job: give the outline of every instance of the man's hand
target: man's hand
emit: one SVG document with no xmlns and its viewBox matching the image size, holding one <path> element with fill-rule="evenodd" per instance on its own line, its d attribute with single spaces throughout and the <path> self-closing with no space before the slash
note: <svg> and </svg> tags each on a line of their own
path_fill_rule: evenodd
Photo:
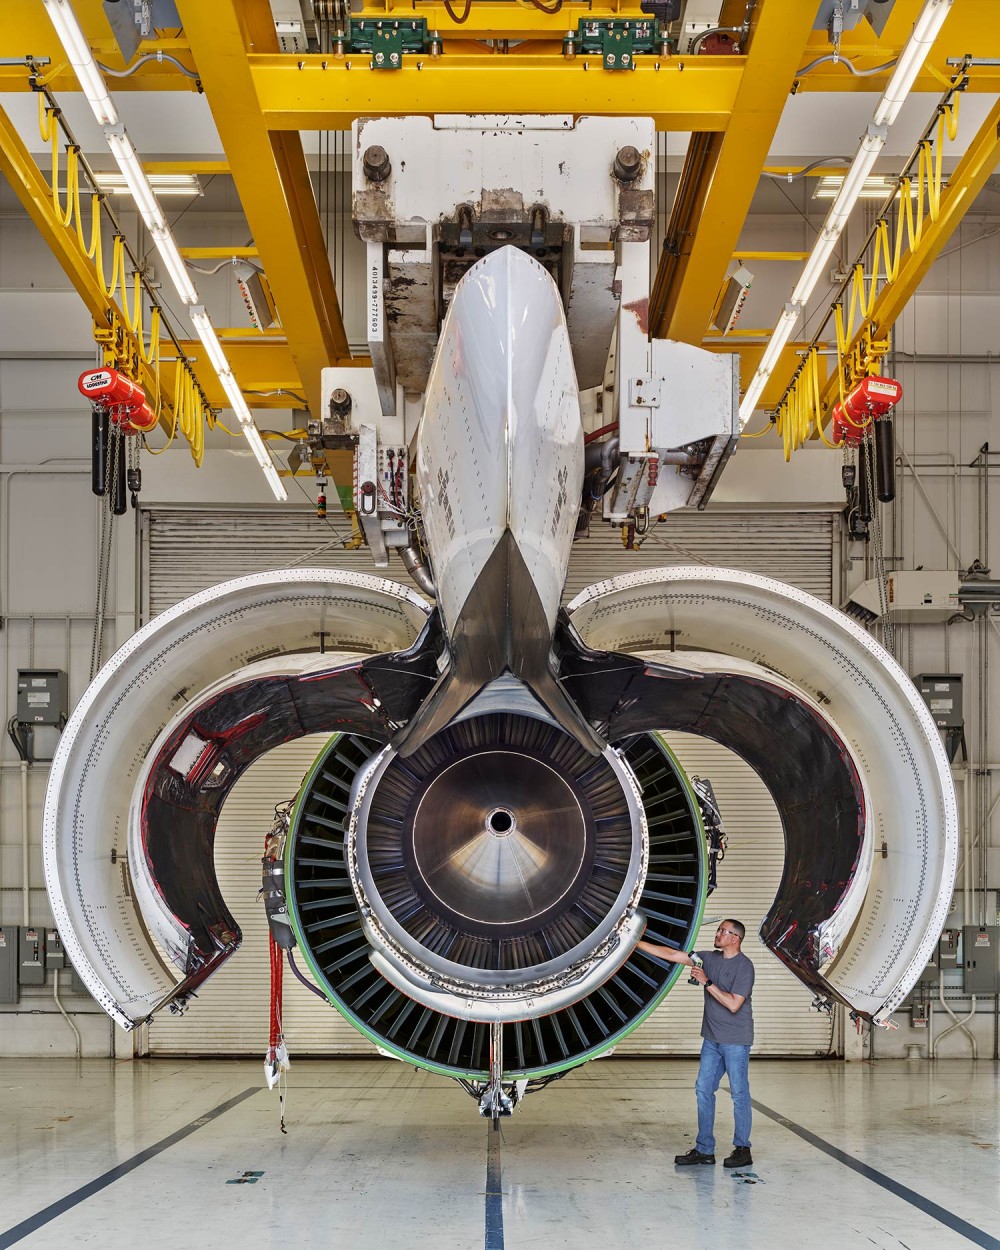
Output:
<svg viewBox="0 0 1000 1250">
<path fill-rule="evenodd" d="M 691 972 L 691 979 L 703 986 L 710 980 L 702 967 L 693 966 Z"/>
</svg>

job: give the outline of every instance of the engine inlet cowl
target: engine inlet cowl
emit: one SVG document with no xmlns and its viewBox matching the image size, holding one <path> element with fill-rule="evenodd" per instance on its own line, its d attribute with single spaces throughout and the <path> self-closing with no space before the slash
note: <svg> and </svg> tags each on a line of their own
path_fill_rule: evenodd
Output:
<svg viewBox="0 0 1000 1250">
<path fill-rule="evenodd" d="M 490 713 L 449 726 L 405 760 L 388 747 L 357 775 L 346 839 L 347 860 L 375 965 L 385 978 L 411 996 L 448 1014 L 481 1020 L 529 1019 L 579 999 L 616 970 L 631 952 L 644 923 L 634 914 L 648 865 L 648 834 L 637 783 L 623 760 L 611 748 L 596 759 L 560 729 L 545 721 L 514 713 Z"/>
<path fill-rule="evenodd" d="M 368 899 L 355 895 L 356 840 L 346 836 L 366 778 L 375 783 L 375 765 L 391 766 L 375 742 L 344 733 L 333 738 L 308 775 L 294 809 L 285 857 L 289 913 L 302 954 L 330 1003 L 385 1052 L 444 1074 L 482 1079 L 488 1064 L 490 1021 L 502 1023 L 506 1071 L 534 1079 L 562 1071 L 606 1051 L 644 1020 L 666 993 L 681 968 L 657 963 L 632 947 L 631 927 L 644 924 L 651 940 L 688 950 L 695 938 L 704 904 L 706 873 L 704 838 L 695 797 L 675 759 L 656 735 L 641 735 L 619 744 L 614 756 L 638 782 L 649 845 L 648 865 L 635 916 L 625 923 L 624 938 L 590 943 L 598 952 L 587 980 L 573 981 L 573 971 L 560 974 L 574 996 L 562 1007 L 554 990 L 545 998 L 549 1014 L 517 1019 L 491 1014 L 490 1000 L 502 1003 L 518 992 L 490 986 L 481 978 L 499 973 L 512 985 L 528 968 L 502 968 L 503 954 L 522 949 L 552 927 L 552 904 L 505 922 L 484 904 L 475 923 L 493 934 L 486 943 L 468 926 L 449 953 L 489 951 L 494 966 L 463 965 L 463 984 L 449 990 L 427 971 L 420 945 L 403 927 L 421 913 L 439 936 L 455 934 L 455 914 L 472 910 L 466 895 L 476 901 L 484 858 L 467 852 L 468 872 L 448 881 L 449 916 L 428 906 L 429 884 L 412 878 L 388 810 L 386 843 L 367 847 L 386 895 L 379 907 L 402 929 L 406 940 L 390 959 Z M 379 812 L 398 803 L 409 811 L 449 769 L 446 759 L 459 744 L 440 735 L 426 745 L 429 751 L 442 753 L 432 767 L 403 780 L 408 796 L 389 794 L 399 777 L 395 769 L 373 792 L 380 792 Z M 545 755 L 546 746 L 563 742 L 562 733 L 527 716 L 517 730 L 534 738 L 521 741 L 531 759 L 543 757 L 568 784 L 579 782 L 560 756 Z M 547 901 L 563 886 L 562 905 L 570 913 L 587 895 L 575 857 L 558 855 L 552 878 L 543 873 Z M 534 828 L 508 785 L 501 803 L 486 804 L 495 795 L 477 795 L 476 823 L 486 824 L 497 806 L 512 811 L 513 827 Z M 580 869 L 594 881 L 598 854 L 596 830 L 581 859 Z M 608 811 L 615 813 L 611 796 L 626 794 L 612 765 Z M 462 721 L 446 732 L 466 734 L 476 723 Z M 483 751 L 501 749 L 495 736 L 478 744 Z M 591 933 L 614 909 L 595 913 Z M 470 1002 L 484 1019 L 461 1015 Z M 498 853 L 495 861 L 508 864 L 515 856 Z M 517 892 L 508 885 L 508 902 L 517 903 Z M 567 935 L 562 958 L 572 957 Z M 587 755 L 590 768 L 605 763 Z M 413 755 L 399 766 L 411 768 Z"/>
</svg>

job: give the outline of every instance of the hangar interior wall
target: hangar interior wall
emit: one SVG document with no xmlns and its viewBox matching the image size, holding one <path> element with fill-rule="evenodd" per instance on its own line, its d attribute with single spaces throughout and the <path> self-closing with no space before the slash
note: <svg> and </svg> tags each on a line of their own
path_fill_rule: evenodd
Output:
<svg viewBox="0 0 1000 1250">
<path fill-rule="evenodd" d="M 0 184 L 0 701 L 5 721 L 15 710 L 17 670 L 54 667 L 68 672 L 70 708 L 79 699 L 90 677 L 98 555 L 98 507 L 89 490 L 89 415 L 77 396 L 76 377 L 94 358 L 90 326 L 78 299 L 5 184 Z M 896 424 L 900 458 L 897 501 L 886 512 L 887 560 L 896 568 L 954 569 L 997 559 L 1000 509 L 989 506 L 999 468 L 970 468 L 983 444 L 1000 450 L 1000 400 L 994 362 L 1000 349 L 1000 192 L 991 188 L 973 208 L 898 324 L 892 369 L 906 391 Z M 997 619 L 904 627 L 896 629 L 895 653 L 909 673 L 956 672 L 964 676 L 969 768 L 957 772 L 960 806 L 965 785 L 970 787 L 968 818 L 973 833 L 990 847 L 988 889 L 975 895 L 969 921 L 995 923 L 1000 877 L 1000 816 L 994 809 L 998 727 L 988 723 L 990 708 L 999 708 Z M 785 466 L 772 436 L 744 444 L 725 475 L 709 515 L 729 549 L 725 563 L 745 567 L 745 515 L 760 512 L 754 528 L 774 526 L 771 557 L 780 565 L 789 552 L 788 537 L 770 517 L 811 507 L 835 517 L 839 460 L 821 447 L 807 447 Z M 29 921 L 42 927 L 51 921 L 41 869 L 40 828 L 47 769 L 40 761 L 26 770 L 27 824 L 22 823 L 22 768 L 6 734 L 0 748 L 0 925 L 20 924 L 26 883 Z M 210 436 L 205 468 L 196 471 L 185 447 L 144 462 L 145 500 L 153 509 L 181 505 L 202 512 L 268 508 L 266 487 L 240 441 L 218 432 Z M 104 655 L 129 636 L 149 608 L 147 554 L 138 513 L 120 520 L 113 545 Z M 18 1005 L 0 1005 L 0 1054 L 72 1054 L 75 1040 L 53 1001 L 53 973 L 42 987 L 23 987 Z M 219 188 L 186 211 L 176 230 L 181 245 L 244 245 L 248 229 L 223 178 Z M 796 247 L 810 239 L 818 211 L 788 211 L 751 215 L 742 243 L 746 248 Z M 89 998 L 68 992 L 66 971 L 60 977 L 60 994 L 82 1034 L 85 1054 L 132 1053 L 131 1040 L 117 1034 Z M 863 545 L 847 543 L 833 520 L 831 594 L 835 603 L 874 571 Z M 245 317 L 227 274 L 198 281 L 217 324 L 241 325 Z M 348 234 L 339 273 L 349 337 L 361 337 L 361 290 L 353 278 L 358 255 Z M 787 292 L 787 271 L 763 268 L 745 314 L 752 323 Z M 878 1035 L 877 1054 L 898 1054 L 926 1037 L 901 1014 L 899 1033 Z M 992 1054 L 995 1005 L 988 999 L 973 1020 L 981 1054 Z M 680 562 L 670 545 L 681 546 L 667 524 L 658 539 L 664 563 Z M 691 1034 L 680 1013 L 689 1008 L 681 986 L 670 999 L 680 1033 Z M 955 1033 L 941 1047 L 944 1056 L 968 1054 L 968 1042 Z M 947 985 L 948 1002 L 961 1015 L 970 1008 L 957 986 Z M 260 422 L 287 429 L 292 414 L 273 409 Z M 948 926 L 964 923 L 959 892 Z M 22 873 L 22 838 L 28 845 L 27 883 Z M 985 768 L 985 785 L 974 779 Z"/>
</svg>

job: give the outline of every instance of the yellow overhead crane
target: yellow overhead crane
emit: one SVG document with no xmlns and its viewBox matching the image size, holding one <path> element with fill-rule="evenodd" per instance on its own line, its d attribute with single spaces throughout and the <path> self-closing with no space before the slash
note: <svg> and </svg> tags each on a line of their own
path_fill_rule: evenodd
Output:
<svg viewBox="0 0 1000 1250">
<path fill-rule="evenodd" d="M 321 367 L 352 363 L 298 131 L 345 127 L 361 115 L 445 112 L 558 112 L 654 116 L 659 129 L 693 132 L 652 297 L 653 333 L 742 353 L 744 383 L 754 367 L 761 345 L 709 336 L 710 316 L 789 92 L 882 90 L 890 75 L 887 67 L 904 45 L 923 0 L 896 0 L 880 37 L 864 22 L 843 35 L 834 61 L 826 31 L 813 31 L 813 4 L 799 0 L 725 0 L 719 25 L 738 29 L 730 55 L 678 55 L 668 40 L 635 57 L 630 72 L 612 72 L 578 40 L 581 19 L 593 22 L 649 21 L 636 0 L 594 5 L 567 0 L 454 0 L 382 0 L 351 15 L 357 21 L 389 25 L 420 20 L 430 34 L 424 51 L 401 50 L 398 72 L 377 72 L 373 54 L 334 41 L 325 53 L 282 53 L 267 0 L 177 0 L 183 28 L 157 31 L 140 45 L 129 74 L 98 0 L 74 0 L 74 8 L 99 62 L 121 75 L 107 79 L 114 91 L 204 91 L 281 316 L 286 342 L 258 335 L 227 343 L 241 387 L 253 407 L 275 403 L 274 390 L 295 390 L 317 410 Z M 0 66 L 0 91 L 31 91 L 42 81 L 57 94 L 79 86 L 38 0 L 7 0 L 0 12 L 0 47 L 35 58 L 34 66 L 9 55 Z M 972 51 L 979 59 L 1000 61 L 1000 33 L 995 0 L 957 0 L 914 90 L 938 93 L 949 57 Z M 926 268 L 917 257 L 898 273 L 879 324 L 885 329 L 911 294 Z M 967 161 L 966 192 L 981 184 L 997 160 L 984 128 Z M 935 226 L 931 240 L 940 249 L 972 195 L 950 197 Z M 789 344 L 762 402 L 773 402 L 795 370 L 795 344 Z M 998 67 L 985 66 L 969 79 L 969 92 L 1000 91 Z M 198 376 L 211 404 L 223 402 L 209 371 Z M 8 171 L 17 138 L 0 131 Z M 71 278 L 77 260 L 59 255 Z"/>
</svg>

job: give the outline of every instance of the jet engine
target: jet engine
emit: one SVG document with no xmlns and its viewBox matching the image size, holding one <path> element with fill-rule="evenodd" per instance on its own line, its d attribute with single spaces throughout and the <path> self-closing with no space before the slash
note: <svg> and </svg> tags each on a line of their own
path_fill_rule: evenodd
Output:
<svg viewBox="0 0 1000 1250">
<path fill-rule="evenodd" d="M 282 873 L 273 873 L 268 903 L 329 1001 L 384 1051 L 474 1084 L 484 1114 L 508 1111 L 517 1090 L 605 1052 L 654 1010 L 678 974 L 635 949 L 644 931 L 658 943 L 689 950 L 701 921 L 710 873 L 702 802 L 659 735 L 670 729 L 700 734 L 732 748 L 758 772 L 772 794 L 784 828 L 787 864 L 761 938 L 812 992 L 877 1022 L 889 1018 L 927 963 L 946 913 L 955 871 L 958 824 L 948 762 L 929 711 L 897 663 L 854 621 L 808 595 L 752 573 L 680 567 L 612 578 L 560 606 L 584 476 L 584 450 L 573 358 L 558 290 L 544 266 L 508 247 L 474 264 L 455 290 L 431 372 L 415 460 L 421 512 L 407 517 L 425 541 L 435 601 L 373 576 L 299 569 L 242 578 L 197 595 L 153 619 L 106 664 L 71 717 L 53 764 L 44 823 L 45 870 L 57 923 L 76 968 L 96 999 L 126 1030 L 195 993 L 241 942 L 212 867 L 216 823 L 227 794 L 247 766 L 275 745 L 311 732 L 331 735 L 280 831 Z"/>
</svg>

